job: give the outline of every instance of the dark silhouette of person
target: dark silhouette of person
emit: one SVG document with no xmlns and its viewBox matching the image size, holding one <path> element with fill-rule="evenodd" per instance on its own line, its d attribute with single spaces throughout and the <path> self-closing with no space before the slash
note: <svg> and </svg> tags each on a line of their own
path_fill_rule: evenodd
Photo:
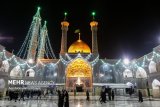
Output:
<svg viewBox="0 0 160 107">
<path fill-rule="evenodd" d="M 106 103 L 106 91 L 102 88 L 100 97 L 99 101 L 100 99 L 101 104 L 104 103 Z"/>
<path fill-rule="evenodd" d="M 86 100 L 89 101 L 89 91 L 87 89 L 86 94 L 87 97 Z"/>
<path fill-rule="evenodd" d="M 111 100 L 111 90 L 109 90 L 108 93 L 108 98 L 110 102 Z"/>
<path fill-rule="evenodd" d="M 102 99 L 103 94 L 102 96 L 103 92 L 101 91 L 99 100 L 102 105 L 103 100 Z"/>
<path fill-rule="evenodd" d="M 14 99 L 14 92 L 13 91 L 9 91 L 9 100 L 12 101 L 10 100 Z"/>
<path fill-rule="evenodd" d="M 112 100 L 114 100 L 114 91 L 112 89 Z"/>
<path fill-rule="evenodd" d="M 63 99 L 63 95 L 61 94 L 63 94 L 60 90 L 56 91 L 58 92 L 58 107 L 63 107 L 63 102 L 64 104 Z"/>
<path fill-rule="evenodd" d="M 64 105 L 64 100 L 65 94 L 65 90 L 62 90 L 61 99 L 61 103 L 62 101 L 61 106 L 63 107 Z"/>
<path fill-rule="evenodd" d="M 38 91 L 37 99 L 40 98 L 41 100 L 41 90 Z"/>
<path fill-rule="evenodd" d="M 76 88 L 74 91 L 74 98 L 76 95 Z"/>
<path fill-rule="evenodd" d="M 64 107 L 69 107 L 69 96 L 67 91 L 65 91 L 64 100 Z"/>
<path fill-rule="evenodd" d="M 13 98 L 14 96 L 15 102 L 16 102 L 18 98 L 18 92 L 14 91 Z"/>
<path fill-rule="evenodd" d="M 132 85 L 129 90 L 129 92 L 130 98 L 132 95 L 132 90 L 133 92 Z"/>
<path fill-rule="evenodd" d="M 61 99 L 60 101 L 61 97 L 61 93 L 60 90 L 57 90 L 58 96 L 58 107 L 60 107 Z"/>
<path fill-rule="evenodd" d="M 27 97 L 29 100 L 30 95 L 29 91 L 26 91 Z"/>
<path fill-rule="evenodd" d="M 143 98 L 142 93 L 139 89 L 138 95 L 139 99 L 139 102 L 143 102 Z"/>
<path fill-rule="evenodd" d="M 20 94 L 20 97 L 19 102 L 22 98 L 24 102 L 25 101 L 24 98 L 24 94 L 23 90 Z"/>
</svg>

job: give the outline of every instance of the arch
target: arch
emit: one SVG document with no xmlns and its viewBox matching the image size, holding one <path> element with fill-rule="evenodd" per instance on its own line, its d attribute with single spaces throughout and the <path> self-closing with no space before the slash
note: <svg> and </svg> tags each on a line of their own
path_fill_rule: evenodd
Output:
<svg viewBox="0 0 160 107">
<path fill-rule="evenodd" d="M 8 72 L 9 70 L 10 65 L 9 64 L 8 60 L 4 60 L 3 62 L 2 60 L 2 64 L 0 70 L 0 71 L 4 72 Z"/>
<path fill-rule="evenodd" d="M 22 77 L 22 70 L 18 64 L 17 66 L 16 66 L 11 70 L 10 75 L 12 77 Z"/>
<path fill-rule="evenodd" d="M 103 64 L 102 67 L 103 71 L 109 71 L 109 65 L 107 64 Z"/>
<path fill-rule="evenodd" d="M 152 83 L 152 88 L 155 89 L 159 89 L 160 85 L 160 81 L 156 79 L 154 79 Z"/>
<path fill-rule="evenodd" d="M 35 77 L 35 71 L 34 70 L 30 68 L 30 69 L 27 70 L 25 74 L 26 77 Z"/>
<path fill-rule="evenodd" d="M 48 64 L 47 63 L 44 69 L 44 74 L 45 78 L 52 79 L 56 79 L 56 78 L 58 74 L 58 66 L 56 64 L 52 63 Z"/>
<path fill-rule="evenodd" d="M 92 77 L 92 69 L 89 63 L 84 60 L 85 59 L 79 58 L 77 58 L 74 60 L 67 66 L 66 71 L 66 77 Z"/>
<path fill-rule="evenodd" d="M 156 65 L 156 63 L 154 61 L 150 61 L 148 68 L 149 68 L 149 73 L 152 73 L 157 72 Z"/>
<path fill-rule="evenodd" d="M 141 67 L 138 67 L 138 68 L 136 72 L 136 78 L 147 78 L 147 74 L 145 70 Z"/>
<path fill-rule="evenodd" d="M 5 80 L 1 78 L 0 81 L 0 89 L 4 89 L 5 87 Z"/>
<path fill-rule="evenodd" d="M 123 76 L 124 78 L 128 78 L 133 77 L 132 71 L 128 69 L 125 69 L 124 73 L 123 71 Z"/>
<path fill-rule="evenodd" d="M 102 64 L 99 69 L 101 72 L 109 72 L 107 73 L 112 72 L 110 65 L 107 63 L 103 64 Z"/>
<path fill-rule="evenodd" d="M 81 58 L 76 58 L 76 59 L 69 63 L 66 69 L 66 89 L 69 90 L 74 90 L 78 87 L 80 86 L 82 89 L 83 90 L 92 90 L 92 68 L 90 64 L 85 60 Z M 82 81 L 78 84 L 77 84 L 79 79 L 79 81 Z"/>
</svg>

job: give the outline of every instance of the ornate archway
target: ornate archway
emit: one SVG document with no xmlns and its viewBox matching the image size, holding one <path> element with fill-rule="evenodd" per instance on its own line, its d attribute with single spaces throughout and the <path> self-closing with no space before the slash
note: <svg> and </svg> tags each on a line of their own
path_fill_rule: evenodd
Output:
<svg viewBox="0 0 160 107">
<path fill-rule="evenodd" d="M 68 65 L 66 69 L 66 89 L 70 91 L 73 90 L 71 91 L 78 89 L 77 87 L 81 87 L 82 91 L 88 90 L 92 90 L 92 68 L 90 64 L 88 62 L 81 58 L 77 58 L 70 63 Z"/>
</svg>

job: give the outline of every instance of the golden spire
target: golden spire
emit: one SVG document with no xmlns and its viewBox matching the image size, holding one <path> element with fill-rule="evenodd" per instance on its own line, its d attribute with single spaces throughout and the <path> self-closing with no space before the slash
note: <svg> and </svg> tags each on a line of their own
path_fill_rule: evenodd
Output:
<svg viewBox="0 0 160 107">
<path fill-rule="evenodd" d="M 78 33 L 79 37 L 79 41 L 80 39 L 80 32 Z"/>
</svg>

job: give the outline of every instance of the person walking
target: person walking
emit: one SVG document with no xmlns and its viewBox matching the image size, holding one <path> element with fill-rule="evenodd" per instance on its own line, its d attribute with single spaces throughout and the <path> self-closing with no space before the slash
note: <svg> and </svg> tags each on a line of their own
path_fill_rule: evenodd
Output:
<svg viewBox="0 0 160 107">
<path fill-rule="evenodd" d="M 56 91 L 58 92 L 58 107 L 62 107 L 62 102 L 61 91 L 60 90 Z"/>
<path fill-rule="evenodd" d="M 19 102 L 22 98 L 24 102 L 25 101 L 24 98 L 24 92 L 23 90 L 20 94 Z"/>
<path fill-rule="evenodd" d="M 108 93 L 108 98 L 110 102 L 111 100 L 111 90 L 109 90 Z"/>
<path fill-rule="evenodd" d="M 74 98 L 76 95 L 76 89 L 74 89 Z"/>
<path fill-rule="evenodd" d="M 41 90 L 39 90 L 37 94 L 37 101 L 39 97 L 40 100 L 41 98 Z"/>
<path fill-rule="evenodd" d="M 106 92 L 104 88 L 102 88 L 100 98 L 99 99 L 101 104 L 104 103 L 106 103 Z"/>
<path fill-rule="evenodd" d="M 89 91 L 87 89 L 86 94 L 87 97 L 86 100 L 89 101 Z"/>
<path fill-rule="evenodd" d="M 138 95 L 139 99 L 139 102 L 143 102 L 143 98 L 142 93 L 139 89 Z"/>
<path fill-rule="evenodd" d="M 112 89 L 112 100 L 114 100 L 114 91 Z"/>
<path fill-rule="evenodd" d="M 67 91 L 65 91 L 64 100 L 64 107 L 69 107 L 69 96 Z"/>
</svg>

